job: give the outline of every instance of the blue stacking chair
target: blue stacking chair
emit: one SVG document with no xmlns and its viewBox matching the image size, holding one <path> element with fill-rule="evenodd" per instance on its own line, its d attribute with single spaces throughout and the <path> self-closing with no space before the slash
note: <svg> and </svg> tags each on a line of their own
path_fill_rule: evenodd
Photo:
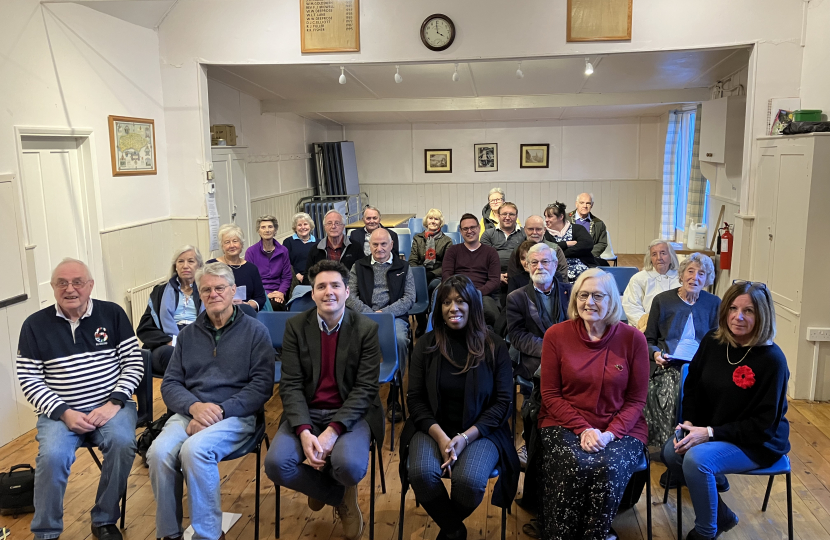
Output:
<svg viewBox="0 0 830 540">
<path fill-rule="evenodd" d="M 639 270 L 635 267 L 628 267 L 611 266 L 600 268 L 605 272 L 610 273 L 615 279 L 620 295 L 623 294 L 630 280 Z"/>
<path fill-rule="evenodd" d="M 291 318 L 298 315 L 293 312 L 260 312 L 256 318 L 263 323 L 268 330 L 271 338 L 272 345 L 277 352 L 281 354 L 286 323 Z M 279 383 L 281 379 L 281 361 L 276 359 L 275 366 L 274 384 Z"/>
<path fill-rule="evenodd" d="M 443 227 L 441 228 L 445 232 L 459 232 L 460 221 L 447 221 Z"/>
<path fill-rule="evenodd" d="M 408 233 L 398 232 L 399 248 L 399 254 L 403 259 L 408 260 L 411 253 L 412 243 L 412 234 Z"/>
<path fill-rule="evenodd" d="M 424 232 L 423 218 L 415 217 L 411 217 L 408 222 L 408 226 L 410 230 L 413 235 L 419 233 Z"/>
<path fill-rule="evenodd" d="M 289 301 L 288 306 L 290 312 L 303 312 L 308 310 L 315 306 L 315 303 L 312 297 L 310 289 L 308 292 L 300 296 L 292 296 L 291 300 Z"/>
<path fill-rule="evenodd" d="M 452 241 L 454 245 L 462 243 L 460 232 L 456 231 L 449 231 L 445 233 Z"/>
<path fill-rule="evenodd" d="M 791 465 L 788 455 L 783 455 L 776 463 L 769 467 L 756 469 L 736 474 L 755 476 L 770 476 L 761 510 L 765 512 L 767 508 L 775 475 L 785 475 L 786 480 L 787 496 L 788 539 L 793 540 L 792 486 L 791 473 Z M 677 540 L 682 540 L 682 486 L 678 482 L 677 491 Z M 681 369 L 680 390 L 678 400 L 678 423 L 682 423 L 682 413 L 683 387 L 688 374 L 689 364 L 684 364 Z M 672 474 L 668 472 L 666 479 L 666 486 L 662 503 L 666 503 Z M 661 459 L 665 462 L 661 449 Z"/>
<path fill-rule="evenodd" d="M 412 272 L 416 291 L 416 300 L 412 307 L 408 310 L 408 315 L 412 316 L 421 314 L 426 312 L 429 306 L 428 287 L 425 268 L 421 266 L 414 267 L 410 267 L 408 271 Z"/>
<path fill-rule="evenodd" d="M 379 379 L 379 384 L 391 384 L 390 392 L 394 392 L 393 399 L 401 405 L 404 422 L 406 417 L 405 401 L 402 392 L 400 370 L 400 366 L 403 359 L 398 358 L 397 344 L 395 330 L 395 317 L 389 313 L 364 313 L 379 325 L 378 334 L 382 357 Z M 391 424 L 390 451 L 394 451 L 395 431 L 395 420 L 393 414 Z"/>
</svg>

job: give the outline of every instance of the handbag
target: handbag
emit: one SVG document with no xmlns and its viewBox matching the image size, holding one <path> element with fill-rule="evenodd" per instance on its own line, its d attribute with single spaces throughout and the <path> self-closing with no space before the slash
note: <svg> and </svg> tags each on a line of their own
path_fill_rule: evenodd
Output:
<svg viewBox="0 0 830 540">
<path fill-rule="evenodd" d="M 15 518 L 21 514 L 34 512 L 34 486 L 35 470 L 30 464 L 18 464 L 10 468 L 9 472 L 0 474 L 0 515 L 11 515 Z"/>
<path fill-rule="evenodd" d="M 662 447 L 673 434 L 677 419 L 677 403 L 679 392 L 680 372 L 676 369 L 670 367 L 663 369 L 658 368 L 649 380 L 648 391 L 644 413 L 648 428 L 648 446 L 655 446 Z"/>
</svg>

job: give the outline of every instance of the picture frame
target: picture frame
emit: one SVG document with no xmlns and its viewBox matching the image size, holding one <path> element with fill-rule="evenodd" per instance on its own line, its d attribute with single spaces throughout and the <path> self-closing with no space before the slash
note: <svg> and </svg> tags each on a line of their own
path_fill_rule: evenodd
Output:
<svg viewBox="0 0 830 540">
<path fill-rule="evenodd" d="M 300 21 L 301 53 L 360 52 L 360 13 L 359 0 L 300 0 Z"/>
<path fill-rule="evenodd" d="M 493 172 L 498 171 L 498 143 L 480 143 L 478 144 L 474 144 L 474 162 L 475 172 Z"/>
<path fill-rule="evenodd" d="M 156 141 L 154 123 L 154 119 L 149 119 L 108 115 L 112 171 L 113 176 L 157 175 Z"/>
<path fill-rule="evenodd" d="M 425 173 L 452 173 L 452 149 L 425 149 Z"/>
<path fill-rule="evenodd" d="M 623 41 L 632 39 L 632 18 L 633 0 L 568 0 L 567 7 L 567 42 Z"/>
<path fill-rule="evenodd" d="M 549 144 L 520 144 L 520 168 L 549 168 Z"/>
</svg>

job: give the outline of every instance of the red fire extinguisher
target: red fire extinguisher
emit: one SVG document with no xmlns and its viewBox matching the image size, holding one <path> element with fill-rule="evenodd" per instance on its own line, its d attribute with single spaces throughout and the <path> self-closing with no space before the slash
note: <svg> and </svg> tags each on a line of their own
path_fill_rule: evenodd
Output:
<svg viewBox="0 0 830 540">
<path fill-rule="evenodd" d="M 733 242 L 734 238 L 730 231 L 730 227 L 728 223 L 724 222 L 724 227 L 718 229 L 719 234 L 718 241 L 718 252 L 720 255 L 720 268 L 724 270 L 731 270 L 732 253 L 734 249 Z"/>
</svg>

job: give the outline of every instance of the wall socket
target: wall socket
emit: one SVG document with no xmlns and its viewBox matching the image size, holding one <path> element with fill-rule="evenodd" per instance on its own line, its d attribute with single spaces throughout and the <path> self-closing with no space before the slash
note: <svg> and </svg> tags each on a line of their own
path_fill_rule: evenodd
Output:
<svg viewBox="0 0 830 540">
<path fill-rule="evenodd" d="M 830 341 L 830 328 L 812 327 L 807 327 L 807 341 L 817 342 L 821 342 Z"/>
</svg>

